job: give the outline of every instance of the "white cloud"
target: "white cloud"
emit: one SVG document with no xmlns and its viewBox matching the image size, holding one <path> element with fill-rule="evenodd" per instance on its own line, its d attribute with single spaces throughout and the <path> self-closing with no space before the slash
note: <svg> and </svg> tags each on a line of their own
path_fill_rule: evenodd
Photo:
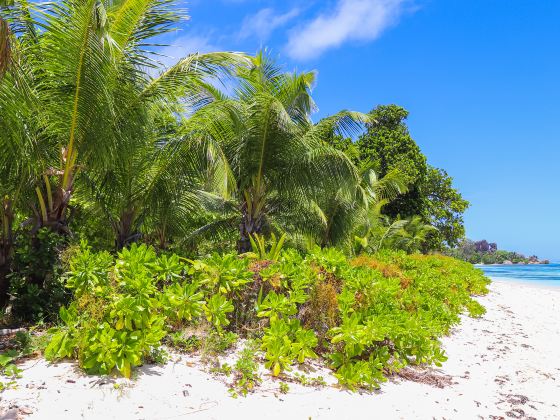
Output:
<svg viewBox="0 0 560 420">
<path fill-rule="evenodd" d="M 332 11 L 322 13 L 312 20 L 290 31 L 288 42 L 286 48 L 287 54 L 293 58 L 302 60 L 317 57 L 328 49 L 337 47 L 348 41 L 358 40 L 363 41 L 370 41 L 378 38 L 385 29 L 397 23 L 404 10 L 407 0 L 338 0 L 336 5 Z"/>
<path fill-rule="evenodd" d="M 298 16 L 300 12 L 299 9 L 295 8 L 283 14 L 278 14 L 271 8 L 265 8 L 252 15 L 246 17 L 243 21 L 241 29 L 238 35 L 239 39 L 244 39 L 255 36 L 261 41 L 266 41 L 274 30 L 286 24 Z"/>
<path fill-rule="evenodd" d="M 215 51 L 221 51 L 220 47 L 212 43 L 209 37 L 203 36 L 198 36 L 183 35 L 170 42 L 170 45 L 166 46 L 158 53 L 164 56 L 157 59 L 166 67 L 171 66 L 181 59 L 192 53 L 198 52 L 201 53 L 205 53 Z"/>
</svg>

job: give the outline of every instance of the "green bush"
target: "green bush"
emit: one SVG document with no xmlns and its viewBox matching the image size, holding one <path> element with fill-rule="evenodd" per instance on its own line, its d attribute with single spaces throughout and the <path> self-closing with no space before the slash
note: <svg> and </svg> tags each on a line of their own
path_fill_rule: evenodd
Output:
<svg viewBox="0 0 560 420">
<path fill-rule="evenodd" d="M 361 256 L 350 260 L 337 250 L 316 248 L 304 256 L 291 249 L 283 250 L 275 260 L 255 260 L 254 255 L 215 254 L 203 260 L 186 260 L 174 255 L 156 255 L 152 248 L 134 245 L 113 257 L 105 253 L 94 253 L 83 243 L 81 251 L 72 258 L 66 284 L 74 292 L 74 301 L 59 313 L 65 325 L 55 331 L 46 353 L 49 358 L 76 357 L 89 372 L 108 373 L 115 369 L 130 377 L 132 367 L 139 365 L 158 349 L 164 336 L 168 336 L 167 343 L 187 348 L 212 348 L 214 353 L 226 350 L 240 336 L 250 336 L 256 339 L 265 359 L 265 366 L 277 376 L 310 358 L 322 357 L 330 364 L 341 384 L 350 388 L 378 386 L 387 376 L 410 364 L 441 364 L 446 358 L 439 341 L 460 319 L 460 314 L 466 310 L 471 316 L 481 316 L 485 309 L 470 296 L 487 293 L 488 280 L 470 264 L 447 257 L 385 252 L 372 256 Z M 186 343 L 182 332 L 202 323 L 205 334 L 199 346 Z"/>
<path fill-rule="evenodd" d="M 14 259 L 12 263 L 11 272 L 7 275 L 9 283 L 9 292 L 12 316 L 17 320 L 36 322 L 57 320 L 59 308 L 69 301 L 70 295 L 64 286 L 62 275 L 64 271 L 63 256 L 67 241 L 63 236 L 53 233 L 46 229 L 40 229 L 33 239 L 20 234 L 16 243 Z"/>
<path fill-rule="evenodd" d="M 266 361 L 265 366 L 272 370 L 273 376 L 278 376 L 281 371 L 288 369 L 296 361 L 300 363 L 304 362 L 306 358 L 315 358 L 317 356 L 313 350 L 317 345 L 317 340 L 314 331 L 302 328 L 298 319 L 289 319 L 272 317 L 270 320 L 270 327 L 265 330 L 265 334 L 262 339 L 262 348 L 265 352 Z"/>
<path fill-rule="evenodd" d="M 89 372 L 106 374 L 111 372 L 116 368 L 126 377 L 130 377 L 132 367 L 140 365 L 160 344 L 161 339 L 166 335 L 166 318 L 161 309 L 160 294 L 157 284 L 159 279 L 158 270 L 154 269 L 158 262 L 154 250 L 143 245 L 131 247 L 120 252 L 114 261 L 110 255 L 103 253 L 92 255 L 87 245 L 82 244 L 81 252 L 77 253 L 70 262 L 67 285 L 74 293 L 75 298 L 68 308 L 62 307 L 59 314 L 65 326 L 51 330 L 53 336 L 45 351 L 46 357 L 50 360 L 67 357 L 77 357 L 81 366 Z"/>
</svg>

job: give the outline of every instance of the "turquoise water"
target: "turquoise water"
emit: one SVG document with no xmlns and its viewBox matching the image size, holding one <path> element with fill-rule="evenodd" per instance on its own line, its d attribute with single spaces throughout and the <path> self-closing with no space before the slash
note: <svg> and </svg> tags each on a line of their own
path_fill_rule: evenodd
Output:
<svg viewBox="0 0 560 420">
<path fill-rule="evenodd" d="M 549 286 L 560 287 L 560 264 L 554 263 L 545 265 L 479 265 L 478 268 L 482 269 L 487 276 L 499 280 L 504 280 L 521 282 L 537 284 L 543 286 Z"/>
</svg>

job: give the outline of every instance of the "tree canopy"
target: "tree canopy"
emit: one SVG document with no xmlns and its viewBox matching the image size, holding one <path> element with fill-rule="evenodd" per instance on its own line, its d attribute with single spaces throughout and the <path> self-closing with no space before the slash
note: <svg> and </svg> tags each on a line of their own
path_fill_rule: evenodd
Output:
<svg viewBox="0 0 560 420">
<path fill-rule="evenodd" d="M 367 126 L 367 130 L 356 142 L 360 161 L 371 162 L 372 168 L 382 177 L 392 170 L 397 170 L 401 172 L 409 190 L 384 207 L 383 213 L 393 219 L 420 216 L 424 223 L 428 223 L 437 228 L 428 237 L 424 249 L 441 249 L 444 244 L 452 246 L 465 235 L 462 216 L 469 204 L 453 185 L 451 177 L 444 170 L 428 165 L 426 157 L 410 134 L 406 121 L 409 112 L 398 105 L 381 105 L 370 111 L 371 121 Z"/>
</svg>

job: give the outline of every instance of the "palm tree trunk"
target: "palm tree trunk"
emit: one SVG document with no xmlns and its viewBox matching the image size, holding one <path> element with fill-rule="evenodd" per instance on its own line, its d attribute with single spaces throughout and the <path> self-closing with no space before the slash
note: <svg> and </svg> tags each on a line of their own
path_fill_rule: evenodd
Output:
<svg viewBox="0 0 560 420">
<path fill-rule="evenodd" d="M 237 243 L 237 248 L 238 254 L 242 254 L 251 251 L 250 235 L 255 232 L 253 232 L 252 225 L 248 219 L 247 214 L 243 214 L 241 222 L 239 226 L 240 237 Z"/>
<path fill-rule="evenodd" d="M 5 197 L 2 202 L 1 224 L 0 247 L 0 306 L 2 306 L 6 303 L 9 284 L 7 277 L 10 270 L 10 264 L 13 254 L 14 239 L 13 236 L 13 225 L 14 215 L 11 200 L 7 197 Z"/>
<path fill-rule="evenodd" d="M 158 244 L 159 249 L 162 250 L 166 250 L 168 245 L 167 241 L 166 228 L 165 224 L 163 224 L 157 229 L 156 230 L 156 236 Z"/>
<path fill-rule="evenodd" d="M 11 57 L 12 55 L 10 42 L 11 32 L 7 22 L 0 17 L 0 79 L 8 69 L 11 63 Z"/>
<path fill-rule="evenodd" d="M 237 243 L 237 250 L 239 254 L 243 254 L 252 250 L 250 239 L 251 235 L 262 233 L 263 227 L 264 214 L 262 213 L 263 205 L 256 200 L 251 200 L 249 201 L 244 201 L 242 205 L 241 212 L 242 216 L 239 228 L 240 237 Z M 247 194 L 245 195 L 247 198 L 251 196 Z"/>
<path fill-rule="evenodd" d="M 123 212 L 118 222 L 114 224 L 114 228 L 116 236 L 115 239 L 115 246 L 117 250 L 121 250 L 123 248 L 140 239 L 141 235 L 136 229 L 136 213 L 134 209 L 128 209 Z"/>
</svg>

